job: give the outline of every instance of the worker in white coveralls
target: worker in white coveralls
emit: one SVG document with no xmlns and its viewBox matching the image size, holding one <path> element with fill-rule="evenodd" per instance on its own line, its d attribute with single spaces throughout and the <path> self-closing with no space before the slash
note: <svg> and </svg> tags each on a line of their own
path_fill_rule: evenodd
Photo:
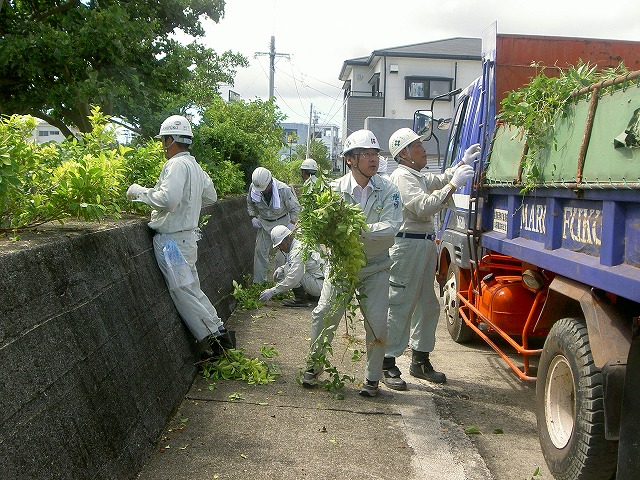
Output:
<svg viewBox="0 0 640 480">
<path fill-rule="evenodd" d="M 257 230 L 254 258 L 253 283 L 266 283 L 267 277 L 268 261 L 272 246 L 270 234 L 272 228 L 277 225 L 285 225 L 292 231 L 298 219 L 300 205 L 294 191 L 286 184 L 274 178 L 269 170 L 263 167 L 257 167 L 252 174 L 252 180 L 247 197 L 247 211 L 252 220 L 252 224 Z"/>
<path fill-rule="evenodd" d="M 360 391 L 361 395 L 370 397 L 377 396 L 379 382 L 382 377 L 382 366 L 387 335 L 387 325 L 389 270 L 391 265 L 389 250 L 402 221 L 402 206 L 397 187 L 377 174 L 380 148 L 375 136 L 370 130 L 357 130 L 345 140 L 343 154 L 350 172 L 331 183 L 331 188 L 349 204 L 360 206 L 364 213 L 369 230 L 360 232 L 367 263 L 360 269 L 358 291 L 362 297 L 359 302 L 365 322 L 367 364 L 365 370 L 365 378 Z M 303 373 L 302 385 L 308 387 L 315 386 L 322 371 L 313 358 L 325 352 L 325 341 L 331 343 L 338 324 L 345 310 L 344 306 L 331 304 L 339 292 L 330 281 L 325 280 L 317 307 L 312 312 L 311 345 L 307 370 Z"/>
<path fill-rule="evenodd" d="M 403 208 L 403 221 L 390 253 L 393 263 L 390 274 L 388 327 L 388 338 L 383 367 L 383 381 L 387 387 L 396 390 L 406 390 L 407 386 L 395 361 L 409 345 L 412 350 L 410 375 L 436 383 L 445 383 L 446 374 L 434 370 L 429 357 L 435 346 L 435 334 L 440 312 L 440 305 L 436 295 L 434 286 L 437 257 L 433 216 L 446 207 L 456 209 L 451 195 L 472 177 L 474 170 L 470 164 L 480 156 L 480 146 L 476 144 L 468 148 L 464 155 L 462 162 L 440 174 L 421 173 L 427 162 L 427 154 L 423 144 L 424 136 L 419 136 L 409 128 L 402 128 L 392 134 L 389 141 L 390 153 L 399 165 L 390 175 L 390 181 L 397 186 L 401 196 Z"/>
<path fill-rule="evenodd" d="M 295 298 L 282 301 L 283 306 L 292 307 L 309 307 L 309 298 L 317 300 L 320 294 L 324 278 L 324 263 L 318 251 L 309 251 L 309 258 L 304 262 L 303 257 L 304 253 L 302 243 L 296 239 L 290 229 L 281 225 L 277 225 L 271 231 L 271 236 L 273 247 L 278 249 L 286 255 L 286 263 L 275 269 L 273 278 L 276 283 L 274 287 L 265 290 L 261 293 L 260 300 L 265 302 L 275 295 L 292 290 Z"/>
<path fill-rule="evenodd" d="M 196 267 L 197 255 L 197 241 L 202 237 L 198 227 L 201 207 L 212 204 L 217 200 L 217 193 L 210 177 L 202 169 L 188 150 L 193 138 L 190 122 L 184 116 L 174 115 L 167 118 L 162 124 L 158 135 L 167 159 L 156 184 L 153 188 L 146 188 L 134 183 L 128 189 L 126 195 L 129 200 L 145 203 L 153 207 L 149 227 L 156 231 L 153 240 L 155 257 L 169 287 L 171 296 L 178 312 L 195 338 L 219 354 L 221 349 L 234 347 L 233 334 L 226 329 L 215 308 L 201 289 Z"/>
<path fill-rule="evenodd" d="M 314 159 L 310 158 L 306 158 L 301 164 L 300 168 L 301 174 L 303 181 L 304 186 L 309 183 L 315 183 L 317 180 L 318 164 Z"/>
</svg>

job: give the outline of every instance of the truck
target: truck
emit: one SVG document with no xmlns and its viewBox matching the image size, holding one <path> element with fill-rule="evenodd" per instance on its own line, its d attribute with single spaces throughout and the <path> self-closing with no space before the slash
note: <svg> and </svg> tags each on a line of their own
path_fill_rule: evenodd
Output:
<svg viewBox="0 0 640 480">
<path fill-rule="evenodd" d="M 496 23 L 483 33 L 482 76 L 457 94 L 454 118 L 437 121 L 428 109 L 415 112 L 414 130 L 427 134 L 440 125 L 451 126 L 442 170 L 458 163 L 467 147 L 480 142 L 482 152 L 472 181 L 454 194 L 456 209 L 439 215 L 437 238 L 439 257 L 437 279 L 440 284 L 446 322 L 452 340 L 463 344 L 479 336 L 497 352 L 522 381 L 535 381 L 536 413 L 541 450 L 552 474 L 558 480 L 628 480 L 640 478 L 640 173 L 640 42 L 592 39 L 498 34 Z M 551 71 L 581 64 L 603 69 L 617 67 L 622 61 L 630 73 L 575 90 L 562 113 L 555 117 L 552 129 L 536 143 L 535 155 L 529 153 L 535 142 L 522 128 L 499 120 L 503 98 L 531 83 L 543 64 Z"/>
</svg>

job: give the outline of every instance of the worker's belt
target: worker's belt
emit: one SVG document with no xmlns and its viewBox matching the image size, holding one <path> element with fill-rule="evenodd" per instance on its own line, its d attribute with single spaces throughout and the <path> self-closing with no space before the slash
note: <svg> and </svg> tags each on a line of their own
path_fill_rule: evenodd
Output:
<svg viewBox="0 0 640 480">
<path fill-rule="evenodd" d="M 283 215 L 282 216 L 277 218 L 273 220 L 271 219 L 267 219 L 265 218 L 266 221 L 273 222 L 280 220 L 284 218 L 288 215 L 290 215 L 287 213 Z"/>
<path fill-rule="evenodd" d="M 420 239 L 435 240 L 435 234 L 423 234 L 415 233 L 403 232 L 399 232 L 396 236 L 396 237 L 401 238 Z"/>
</svg>

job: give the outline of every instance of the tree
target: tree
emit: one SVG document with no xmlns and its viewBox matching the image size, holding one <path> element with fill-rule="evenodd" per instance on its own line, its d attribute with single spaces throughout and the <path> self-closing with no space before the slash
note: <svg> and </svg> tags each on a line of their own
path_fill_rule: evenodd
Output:
<svg viewBox="0 0 640 480">
<path fill-rule="evenodd" d="M 312 139 L 310 143 L 308 157 L 312 158 L 317 162 L 320 169 L 331 171 L 332 167 L 327 146 L 319 140 Z M 295 149 L 295 154 L 293 159 L 303 161 L 307 156 L 307 151 L 306 144 L 298 144 Z"/>
<path fill-rule="evenodd" d="M 13 0 L 3 4 L 0 21 L 0 114 L 29 114 L 44 120 L 57 127 L 68 136 L 71 132 L 68 125 L 76 126 L 83 133 L 91 130 L 89 118 L 92 105 L 99 105 L 105 114 L 124 119 L 128 123 L 139 127 L 143 136 L 153 135 L 164 117 L 198 105 L 215 92 L 219 83 L 232 83 L 236 68 L 248 64 L 242 55 L 226 52 L 221 55 L 194 42 L 184 46 L 172 36 L 179 31 L 195 39 L 204 35 L 200 17 L 208 17 L 217 23 L 224 14 L 225 0 L 154 0 L 147 2 L 127 0 Z"/>
<path fill-rule="evenodd" d="M 215 165 L 225 160 L 231 161 L 239 165 L 244 173 L 245 179 L 248 183 L 254 170 L 259 164 L 268 168 L 277 162 L 278 152 L 282 146 L 282 128 L 278 125 L 285 117 L 273 102 L 260 100 L 246 101 L 242 100 L 226 103 L 218 96 L 203 110 L 201 123 L 196 127 L 192 149 L 195 157 L 201 162 L 209 162 Z"/>
</svg>

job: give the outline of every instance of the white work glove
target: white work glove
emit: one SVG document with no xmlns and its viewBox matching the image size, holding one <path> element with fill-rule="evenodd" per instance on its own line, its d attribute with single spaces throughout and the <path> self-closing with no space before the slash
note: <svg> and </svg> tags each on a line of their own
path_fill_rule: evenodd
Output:
<svg viewBox="0 0 640 480">
<path fill-rule="evenodd" d="M 284 265 L 275 269 L 274 273 L 273 274 L 273 281 L 275 282 L 279 281 L 277 280 L 284 272 Z"/>
<path fill-rule="evenodd" d="M 466 165 L 470 165 L 479 158 L 481 152 L 481 148 L 478 142 L 472 145 L 466 149 L 461 163 L 463 163 Z"/>
<path fill-rule="evenodd" d="M 141 195 L 148 192 L 148 188 L 143 187 L 136 183 L 133 183 L 128 189 L 126 193 L 126 199 L 134 201 L 138 200 Z"/>
<path fill-rule="evenodd" d="M 264 290 L 261 294 L 260 297 L 260 301 L 264 303 L 265 303 L 273 297 L 275 293 L 275 287 Z"/>
<path fill-rule="evenodd" d="M 257 229 L 262 227 L 262 223 L 261 222 L 257 217 L 253 217 L 252 220 L 252 224 L 254 228 L 258 228 Z"/>
<path fill-rule="evenodd" d="M 457 189 L 465 185 L 469 179 L 473 177 L 474 173 L 474 169 L 469 165 L 462 165 L 454 171 L 453 176 L 450 182 L 453 186 Z"/>
</svg>

